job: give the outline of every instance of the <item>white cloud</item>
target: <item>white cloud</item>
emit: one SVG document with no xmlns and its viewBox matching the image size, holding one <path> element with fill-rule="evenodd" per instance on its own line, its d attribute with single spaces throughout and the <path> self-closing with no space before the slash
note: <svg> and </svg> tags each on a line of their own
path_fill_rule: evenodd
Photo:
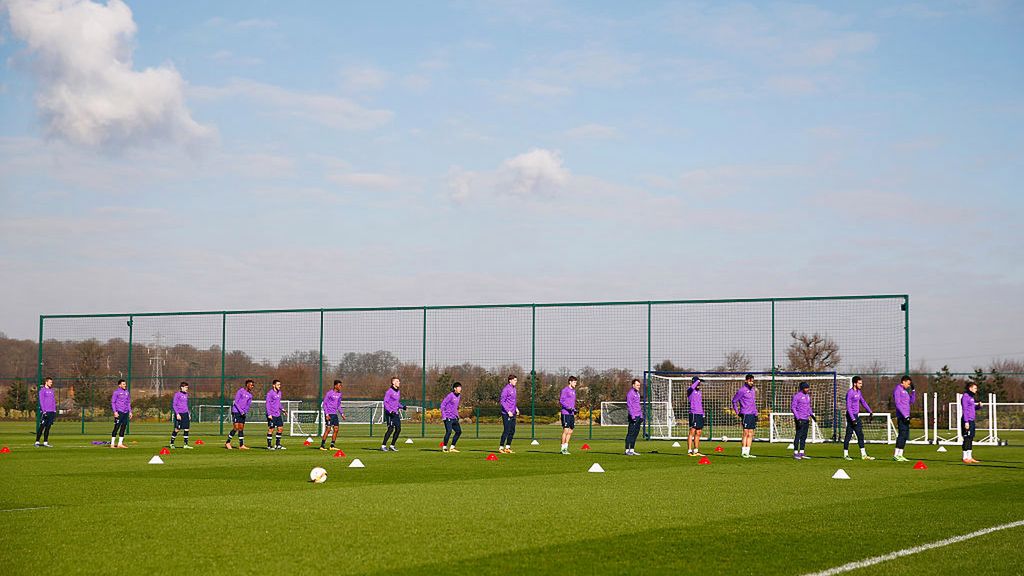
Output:
<svg viewBox="0 0 1024 576">
<path fill-rule="evenodd" d="M 247 98 L 272 107 L 286 114 L 336 128 L 354 130 L 366 130 L 375 128 L 390 122 L 394 115 L 390 110 L 366 108 L 347 98 L 327 94 L 304 92 L 244 79 L 233 79 L 219 87 L 197 87 L 190 89 L 190 95 L 204 99 Z"/>
<path fill-rule="evenodd" d="M 448 173 L 448 184 L 450 199 L 458 201 L 464 201 L 476 196 L 509 196 L 524 199 L 547 198 L 555 196 L 565 188 L 570 178 L 570 173 L 564 166 L 559 152 L 536 148 L 527 152 L 504 160 L 496 170 L 485 172 L 468 172 L 456 167 Z"/>
<path fill-rule="evenodd" d="M 342 82 L 346 91 L 355 92 L 365 92 L 381 90 L 385 87 L 390 78 L 390 74 L 382 69 L 373 66 L 366 65 L 362 66 L 351 66 L 347 67 L 341 71 Z"/>
<path fill-rule="evenodd" d="M 106 6 L 83 0 L 11 0 L 6 3 L 12 33 L 26 44 L 32 57 L 31 64 L 40 85 L 35 104 L 51 135 L 87 146 L 127 146 L 167 140 L 184 143 L 213 136 L 213 129 L 195 122 L 185 104 L 184 93 L 185 82 L 171 64 L 134 71 L 132 58 L 136 30 L 131 11 L 122 0 L 111 0 Z"/>
</svg>

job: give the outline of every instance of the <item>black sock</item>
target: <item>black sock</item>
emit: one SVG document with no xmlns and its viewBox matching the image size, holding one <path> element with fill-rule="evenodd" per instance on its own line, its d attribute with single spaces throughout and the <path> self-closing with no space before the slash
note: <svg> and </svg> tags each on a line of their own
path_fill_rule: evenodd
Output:
<svg viewBox="0 0 1024 576">
<path fill-rule="evenodd" d="M 239 432 L 238 436 L 239 442 L 239 446 L 244 446 L 244 434 L 243 432 Z"/>
<path fill-rule="evenodd" d="M 279 446 L 281 445 L 281 438 L 282 436 L 280 432 L 279 431 L 276 435 L 276 445 Z"/>
<path fill-rule="evenodd" d="M 190 431 L 186 430 L 183 432 L 183 436 L 184 444 L 187 445 L 189 444 L 189 432 Z"/>
<path fill-rule="evenodd" d="M 271 447 L 272 445 L 272 434 L 268 432 L 267 437 L 266 435 L 267 447 Z"/>
<path fill-rule="evenodd" d="M 173 430 L 170 439 L 170 445 L 174 445 L 177 434 L 177 430 Z"/>
<path fill-rule="evenodd" d="M 46 426 L 44 429 L 44 442 L 48 442 L 48 437 L 50 430 L 50 426 Z"/>
<path fill-rule="evenodd" d="M 226 443 L 231 443 L 231 442 L 235 435 L 237 431 L 235 429 L 231 429 L 233 430 L 230 430 L 227 438 Z"/>
</svg>

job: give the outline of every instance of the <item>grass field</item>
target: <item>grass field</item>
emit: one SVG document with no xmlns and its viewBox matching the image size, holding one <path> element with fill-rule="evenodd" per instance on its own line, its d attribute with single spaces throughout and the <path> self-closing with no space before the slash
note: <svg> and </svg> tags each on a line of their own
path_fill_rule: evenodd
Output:
<svg viewBox="0 0 1024 576">
<path fill-rule="evenodd" d="M 365 437 L 343 439 L 346 459 L 302 447 L 298 439 L 287 439 L 288 452 L 224 451 L 221 436 L 201 435 L 206 446 L 169 454 L 164 465 L 146 464 L 167 438 L 135 434 L 130 450 L 114 450 L 89 444 L 105 437 L 63 434 L 56 426 L 50 450 L 32 448 L 26 424 L 0 424 L 0 443 L 13 451 L 0 456 L 0 543 L 3 574 L 134 573 L 300 574 L 318 572 L 410 574 L 585 574 L 589 573 L 760 574 L 803 574 L 1024 518 L 1024 436 L 1009 436 L 1010 447 L 975 449 L 982 465 L 962 466 L 957 447 L 942 455 L 929 446 L 908 446 L 907 456 L 927 462 L 927 471 L 890 461 L 891 446 L 869 446 L 877 462 L 843 461 L 839 445 L 812 445 L 810 461 L 792 461 L 784 445 L 755 444 L 756 461 L 740 459 L 738 443 L 725 444 L 721 455 L 705 442 L 712 464 L 703 467 L 667 442 L 640 442 L 641 458 L 622 457 L 620 441 L 595 439 L 590 451 L 560 456 L 556 440 L 544 439 L 539 447 L 517 438 L 517 454 L 484 460 L 497 441 L 468 439 L 460 443 L 461 454 L 441 454 L 437 438 L 416 439 L 393 455 L 378 452 L 379 442 Z M 1017 527 L 859 570 L 855 574 L 1022 574 L 1024 528 Z M 317 465 L 327 468 L 330 480 L 319 486 L 308 482 L 308 470 Z M 258 449 L 264 442 L 258 426 L 247 434 L 248 443 Z M 847 482 L 829 478 L 841 466 L 853 477 Z M 601 462 L 606 474 L 586 473 L 593 462 Z M 363 470 L 346 467 L 355 456 L 367 465 Z"/>
</svg>

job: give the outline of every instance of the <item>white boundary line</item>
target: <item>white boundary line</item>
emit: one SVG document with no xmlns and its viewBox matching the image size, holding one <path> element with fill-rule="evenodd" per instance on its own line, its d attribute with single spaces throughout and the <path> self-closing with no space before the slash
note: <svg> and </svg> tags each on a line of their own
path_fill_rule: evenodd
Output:
<svg viewBox="0 0 1024 576">
<path fill-rule="evenodd" d="M 910 548 L 904 549 L 888 554 L 846 564 L 819 572 L 809 573 L 803 576 L 831 576 L 874 565 L 891 560 L 929 550 L 957 543 L 994 532 L 1017 527 L 1024 526 L 1024 519 L 1010 523 L 991 527 L 966 534 Z"/>
<path fill-rule="evenodd" d="M 0 509 L 0 512 L 9 512 L 24 511 L 41 510 L 53 508 L 50 506 L 44 506 L 42 507 L 28 507 L 24 508 L 4 509 Z"/>
</svg>

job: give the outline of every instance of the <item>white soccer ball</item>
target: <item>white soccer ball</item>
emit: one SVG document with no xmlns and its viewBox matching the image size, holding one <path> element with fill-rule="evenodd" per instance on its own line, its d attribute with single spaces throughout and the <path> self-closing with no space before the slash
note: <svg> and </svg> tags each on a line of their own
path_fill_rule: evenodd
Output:
<svg viewBox="0 0 1024 576">
<path fill-rule="evenodd" d="M 317 483 L 322 483 L 326 482 L 327 478 L 327 472 L 324 468 L 320 467 L 314 467 L 310 472 L 310 481 Z"/>
</svg>

